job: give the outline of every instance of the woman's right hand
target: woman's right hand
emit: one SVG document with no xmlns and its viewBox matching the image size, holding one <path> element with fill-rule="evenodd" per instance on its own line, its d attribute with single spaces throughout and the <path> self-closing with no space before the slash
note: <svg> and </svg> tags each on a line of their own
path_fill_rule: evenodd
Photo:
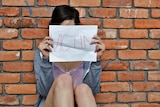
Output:
<svg viewBox="0 0 160 107">
<path fill-rule="evenodd" d="M 49 56 L 49 52 L 51 52 L 51 46 L 53 49 L 53 39 L 52 38 L 47 36 L 47 37 L 44 38 L 40 43 L 38 47 L 43 55 L 44 58 L 48 58 Z"/>
</svg>

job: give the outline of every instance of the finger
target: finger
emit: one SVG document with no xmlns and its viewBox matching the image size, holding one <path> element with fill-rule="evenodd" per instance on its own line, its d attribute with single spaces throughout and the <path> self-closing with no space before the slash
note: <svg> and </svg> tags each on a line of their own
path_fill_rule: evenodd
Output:
<svg viewBox="0 0 160 107">
<path fill-rule="evenodd" d="M 51 52 L 52 50 L 50 46 L 51 45 L 46 44 L 44 47 L 44 50 L 47 51 Z"/>
<path fill-rule="evenodd" d="M 98 51 L 102 51 L 102 53 L 105 49 L 105 45 L 102 43 L 103 44 L 98 44 L 97 43 L 96 48 L 97 53 Z"/>
<path fill-rule="evenodd" d="M 98 52 L 102 50 L 101 46 L 98 44 L 97 43 L 95 52 Z"/>
<path fill-rule="evenodd" d="M 51 52 L 52 51 L 50 47 L 46 47 L 44 50 L 44 51 Z"/>
<path fill-rule="evenodd" d="M 42 41 L 42 42 L 47 43 L 49 41 L 53 41 L 53 39 L 52 38 L 47 36 L 48 37 L 45 37 Z"/>
<path fill-rule="evenodd" d="M 53 38 L 52 40 L 50 39 L 46 39 L 48 38 L 45 39 L 41 42 L 43 46 L 44 45 L 47 44 L 48 45 L 52 47 L 53 47 Z"/>
<path fill-rule="evenodd" d="M 46 40 L 53 40 L 52 37 L 47 36 L 43 39 Z"/>
<path fill-rule="evenodd" d="M 47 44 L 53 48 L 53 41 L 49 40 L 48 39 Z"/>
<path fill-rule="evenodd" d="M 102 40 L 98 40 L 94 39 L 89 43 L 92 44 L 102 44 L 103 43 Z"/>
<path fill-rule="evenodd" d="M 92 44 L 100 44 L 102 42 L 98 40 L 93 40 L 89 43 Z"/>
<path fill-rule="evenodd" d="M 101 44 L 102 42 L 102 41 L 98 36 L 94 36 L 91 42 L 89 43 L 92 44 Z"/>
<path fill-rule="evenodd" d="M 41 42 L 39 45 L 40 50 L 44 51 L 42 50 L 48 50 L 48 46 L 49 47 L 53 45 L 48 43 L 50 42 L 44 41 L 46 42 Z"/>
</svg>

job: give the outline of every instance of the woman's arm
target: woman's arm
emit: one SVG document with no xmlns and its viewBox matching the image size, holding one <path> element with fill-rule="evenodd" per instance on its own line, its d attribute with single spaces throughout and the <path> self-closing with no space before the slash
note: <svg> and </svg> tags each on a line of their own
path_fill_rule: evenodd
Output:
<svg viewBox="0 0 160 107">
<path fill-rule="evenodd" d="M 49 62 L 48 58 L 44 58 L 40 56 L 40 51 L 38 48 L 35 52 L 34 61 L 34 67 L 36 79 L 37 85 L 37 89 L 40 95 L 46 97 L 51 86 L 53 81 L 52 68 L 52 63 Z"/>
<path fill-rule="evenodd" d="M 100 88 L 100 77 L 102 70 L 101 66 L 100 61 L 96 61 L 98 62 L 92 62 L 90 68 L 89 72 L 88 73 L 84 79 L 84 83 L 88 84 L 92 90 L 92 91 L 94 95 L 99 92 Z"/>
<path fill-rule="evenodd" d="M 94 95 L 99 92 L 100 88 L 100 77 L 102 70 L 100 60 L 102 54 L 105 49 L 105 46 L 103 42 L 100 37 L 96 36 L 94 36 L 92 42 L 91 40 L 91 44 L 96 44 L 96 48 L 95 51 L 97 54 L 97 59 L 98 61 L 96 62 L 92 62 L 90 68 L 90 69 L 84 80 L 84 82 L 88 84 L 92 90 L 92 91 Z"/>
</svg>

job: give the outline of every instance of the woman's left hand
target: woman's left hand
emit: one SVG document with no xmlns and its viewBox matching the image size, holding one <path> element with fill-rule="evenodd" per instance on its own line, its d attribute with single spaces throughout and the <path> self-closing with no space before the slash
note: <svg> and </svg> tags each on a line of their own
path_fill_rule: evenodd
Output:
<svg viewBox="0 0 160 107">
<path fill-rule="evenodd" d="M 96 44 L 96 47 L 95 52 L 97 52 L 97 59 L 100 59 L 102 54 L 105 49 L 105 45 L 101 39 L 100 37 L 96 36 L 94 36 L 92 42 L 91 40 L 91 44 Z"/>
</svg>

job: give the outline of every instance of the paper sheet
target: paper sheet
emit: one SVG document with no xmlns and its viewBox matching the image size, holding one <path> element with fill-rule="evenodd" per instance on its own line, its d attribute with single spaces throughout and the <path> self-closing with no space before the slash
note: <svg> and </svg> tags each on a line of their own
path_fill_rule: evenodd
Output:
<svg viewBox="0 0 160 107">
<path fill-rule="evenodd" d="M 96 53 L 94 52 L 95 50 L 95 43 L 93 46 L 93 44 L 91 45 L 90 43 L 93 37 L 97 35 L 97 31 L 98 29 L 96 25 L 65 25 L 67 26 L 61 25 L 50 25 L 49 28 L 49 37 L 50 35 L 53 39 L 53 45 L 52 52 L 49 53 L 49 58 L 50 62 L 61 62 L 78 61 L 96 61 Z"/>
</svg>

